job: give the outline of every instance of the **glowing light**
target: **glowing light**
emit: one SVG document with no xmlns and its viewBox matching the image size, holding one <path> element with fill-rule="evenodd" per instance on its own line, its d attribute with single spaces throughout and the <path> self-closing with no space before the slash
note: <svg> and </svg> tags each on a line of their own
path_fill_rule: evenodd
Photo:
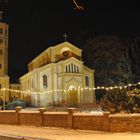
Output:
<svg viewBox="0 0 140 140">
<path fill-rule="evenodd" d="M 113 88 L 114 87 L 110 87 L 108 88 L 112 90 Z"/>
<path fill-rule="evenodd" d="M 94 91 L 99 89 L 103 89 L 108 91 L 109 90 L 117 89 L 117 88 L 121 90 L 121 89 L 126 88 L 129 86 L 135 86 L 140 85 L 140 82 L 136 83 L 138 84 L 129 84 L 124 86 L 120 86 L 108 87 L 103 87 L 105 86 L 99 87 L 99 86 L 96 88 L 88 88 L 90 87 L 81 88 L 80 86 L 76 87 L 74 85 L 70 85 L 69 89 L 63 89 L 65 90 L 61 89 L 57 89 L 45 91 L 40 92 L 42 91 L 35 92 L 37 91 L 32 91 L 28 90 L 24 91 L 25 90 L 19 90 L 7 88 L 1 88 L 0 91 L 10 91 L 11 93 L 14 92 L 24 94 L 43 94 L 52 93 L 57 91 L 58 92 L 65 92 L 66 93 L 73 90 L 78 90 L 78 89 L 82 91 L 85 90 L 94 90 Z"/>
<path fill-rule="evenodd" d="M 118 87 L 121 89 L 122 89 L 122 87 Z"/>
</svg>

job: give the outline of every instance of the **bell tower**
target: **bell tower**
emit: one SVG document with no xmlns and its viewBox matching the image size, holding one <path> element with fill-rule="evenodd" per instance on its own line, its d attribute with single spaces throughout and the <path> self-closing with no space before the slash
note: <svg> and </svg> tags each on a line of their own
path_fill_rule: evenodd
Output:
<svg viewBox="0 0 140 140">
<path fill-rule="evenodd" d="M 8 68 L 8 25 L 6 23 L 2 22 L 2 12 L 0 12 L 0 98 L 3 100 L 9 101 L 8 100 L 8 94 L 7 92 L 5 96 L 3 93 L 3 91 L 1 91 L 2 88 L 9 88 L 9 83 Z"/>
<path fill-rule="evenodd" d="M 2 17 L 0 17 L 1 21 L 0 22 L 0 76 L 2 76 L 7 75 L 8 71 L 8 25 L 6 23 L 2 23 Z M 2 16 L 1 14 L 0 16 Z"/>
</svg>

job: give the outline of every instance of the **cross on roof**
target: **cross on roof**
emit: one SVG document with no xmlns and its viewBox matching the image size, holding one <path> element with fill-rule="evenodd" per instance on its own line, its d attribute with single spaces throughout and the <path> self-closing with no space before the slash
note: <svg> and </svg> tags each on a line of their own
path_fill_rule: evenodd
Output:
<svg viewBox="0 0 140 140">
<path fill-rule="evenodd" d="M 65 41 L 67 41 L 67 38 L 68 36 L 65 32 L 63 36 Z"/>
</svg>

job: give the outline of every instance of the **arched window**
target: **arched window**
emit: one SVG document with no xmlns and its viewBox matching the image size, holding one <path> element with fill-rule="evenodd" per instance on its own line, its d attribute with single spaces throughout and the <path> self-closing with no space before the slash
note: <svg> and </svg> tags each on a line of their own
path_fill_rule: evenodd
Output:
<svg viewBox="0 0 140 140">
<path fill-rule="evenodd" d="M 74 71 L 76 74 L 76 65 L 74 65 Z"/>
<path fill-rule="evenodd" d="M 66 74 L 68 71 L 68 67 L 66 65 L 65 69 L 66 67 Z"/>
<path fill-rule="evenodd" d="M 77 65 L 77 73 L 79 73 L 79 67 Z"/>
<path fill-rule="evenodd" d="M 31 82 L 32 88 L 34 88 L 34 81 L 32 77 L 32 84 Z"/>
<path fill-rule="evenodd" d="M 0 34 L 3 34 L 3 30 L 4 29 L 0 28 Z"/>
<path fill-rule="evenodd" d="M 85 86 L 88 87 L 89 87 L 89 77 L 87 76 L 85 76 Z"/>
<path fill-rule="evenodd" d="M 43 75 L 43 87 L 48 87 L 48 80 L 47 82 L 48 78 L 47 75 Z"/>
<path fill-rule="evenodd" d="M 74 72 L 73 69 L 73 63 L 71 63 L 71 68 L 72 72 L 71 70 L 72 74 Z"/>
<path fill-rule="evenodd" d="M 28 90 L 30 87 L 30 80 L 28 78 Z"/>
<path fill-rule="evenodd" d="M 0 55 L 4 54 L 3 53 L 3 50 L 1 48 L 0 50 Z"/>
<path fill-rule="evenodd" d="M 69 72 L 71 72 L 70 63 L 69 65 Z"/>
</svg>

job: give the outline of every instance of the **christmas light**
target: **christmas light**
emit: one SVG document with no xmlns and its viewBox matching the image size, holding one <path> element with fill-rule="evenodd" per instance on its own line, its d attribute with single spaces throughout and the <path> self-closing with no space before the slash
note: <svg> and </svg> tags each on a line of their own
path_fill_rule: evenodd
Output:
<svg viewBox="0 0 140 140">
<path fill-rule="evenodd" d="M 4 88 L 0 89 L 0 91 L 6 91 L 18 93 L 23 94 L 44 94 L 56 92 L 65 92 L 65 93 L 70 91 L 75 90 L 77 91 L 78 89 L 82 91 L 85 90 L 91 90 L 89 91 L 94 90 L 92 91 L 103 89 L 108 91 L 109 90 L 118 89 L 122 90 L 124 87 L 126 90 L 127 87 L 136 86 L 140 85 L 140 82 L 136 83 L 138 84 L 133 84 L 129 83 L 128 85 L 121 86 L 107 87 L 101 86 L 103 87 L 98 86 L 97 88 L 92 88 L 86 87 L 84 88 L 80 87 L 74 88 L 76 87 L 72 88 L 67 89 L 69 90 L 65 89 L 64 90 L 62 89 L 57 89 L 45 91 L 37 91 L 39 92 L 34 91 L 26 90 L 28 91 L 18 90 L 6 88 Z"/>
</svg>

